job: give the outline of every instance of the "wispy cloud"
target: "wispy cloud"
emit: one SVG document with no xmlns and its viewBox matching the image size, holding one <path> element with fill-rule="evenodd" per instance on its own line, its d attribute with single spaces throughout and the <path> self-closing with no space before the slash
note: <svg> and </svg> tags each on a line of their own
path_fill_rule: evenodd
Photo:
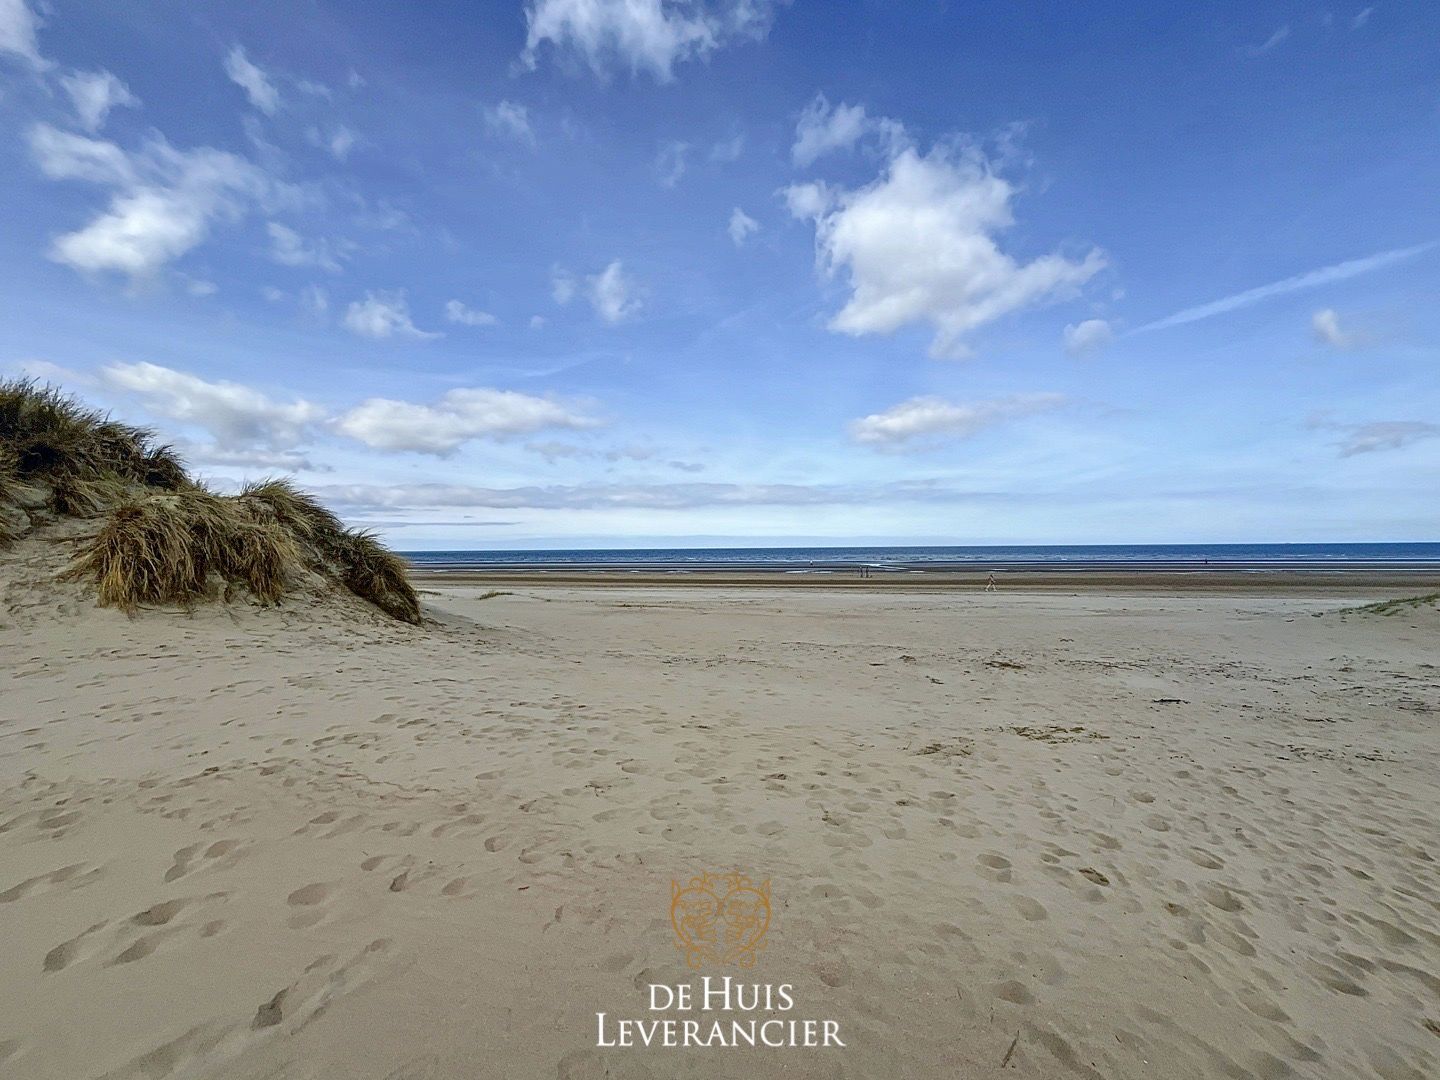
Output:
<svg viewBox="0 0 1440 1080">
<path fill-rule="evenodd" d="M 1306 426 L 1313 430 L 1332 431 L 1341 434 L 1335 445 L 1341 457 L 1350 457 L 1362 454 L 1388 450 L 1399 450 L 1421 441 L 1440 438 L 1440 424 L 1424 421 L 1404 420 L 1373 421 L 1358 423 L 1344 423 L 1335 421 L 1323 415 L 1310 417 Z"/>
<path fill-rule="evenodd" d="M 1259 303 L 1277 296 L 1308 290 L 1363 275 L 1426 252 L 1436 247 L 1435 241 L 1406 248 L 1396 249 L 1314 270 L 1184 310 L 1136 328 L 1131 334 L 1145 333 L 1198 321 Z"/>
<path fill-rule="evenodd" d="M 884 411 L 855 420 L 849 426 L 851 437 L 858 443 L 881 449 L 897 449 L 927 442 L 932 445 L 942 439 L 967 439 L 1006 421 L 1059 408 L 1067 402 L 1063 395 L 1052 393 L 1020 394 L 988 401 L 958 403 L 932 396 L 918 397 L 902 402 Z"/>
<path fill-rule="evenodd" d="M 1278 46 L 1290 36 L 1291 30 L 1287 23 L 1278 28 L 1263 42 L 1257 45 L 1246 46 L 1243 50 L 1246 55 L 1253 58 L 1261 56 L 1269 52 Z"/>
<path fill-rule="evenodd" d="M 280 104 L 280 95 L 268 73 L 250 60 L 242 46 L 236 44 L 225 58 L 225 70 L 230 80 L 243 89 L 252 106 L 268 115 L 273 115 Z"/>
</svg>

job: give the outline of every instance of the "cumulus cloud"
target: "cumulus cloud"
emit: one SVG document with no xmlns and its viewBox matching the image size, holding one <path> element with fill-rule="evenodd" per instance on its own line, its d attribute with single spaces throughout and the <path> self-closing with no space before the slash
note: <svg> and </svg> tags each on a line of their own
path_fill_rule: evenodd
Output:
<svg viewBox="0 0 1440 1080">
<path fill-rule="evenodd" d="M 409 451 L 443 456 L 453 452 L 466 442 L 482 438 L 500 438 L 554 428 L 582 429 L 594 426 L 597 422 L 562 402 L 517 392 L 483 388 L 463 388 L 449 391 L 433 406 L 381 398 L 371 398 L 342 416 L 335 423 L 336 430 L 375 449 Z"/>
<path fill-rule="evenodd" d="M 1113 329 L 1108 321 L 1096 318 L 1083 321 L 1077 324 L 1069 324 L 1064 328 L 1063 337 L 1065 348 L 1071 355 L 1083 355 L 1101 349 L 1113 339 Z"/>
<path fill-rule="evenodd" d="M 727 229 L 730 238 L 737 247 L 742 246 L 748 237 L 759 231 L 760 227 L 759 223 L 737 206 L 732 210 Z"/>
<path fill-rule="evenodd" d="M 492 313 L 470 308 L 458 299 L 451 299 L 445 306 L 446 319 L 453 323 L 469 326 L 485 326 L 494 325 L 499 321 Z"/>
<path fill-rule="evenodd" d="M 306 441 L 315 425 L 325 417 L 323 409 L 303 400 L 280 403 L 249 387 L 226 381 L 208 381 L 187 373 L 145 362 L 131 364 L 121 363 L 105 367 L 100 374 L 101 381 L 110 389 L 135 395 L 151 413 L 203 428 L 213 436 L 217 447 L 226 450 L 265 448 L 274 450 L 292 448 Z"/>
<path fill-rule="evenodd" d="M 586 279 L 586 294 L 594 310 L 607 323 L 615 324 L 633 316 L 639 311 L 642 305 L 638 296 L 635 282 L 624 273 L 621 261 L 617 259 L 613 261 L 601 272 Z"/>
<path fill-rule="evenodd" d="M 1012 312 L 1074 295 L 1106 262 L 1097 249 L 1076 260 L 1054 252 L 1023 264 L 999 249 L 996 236 L 1013 224 L 1011 202 L 1016 189 L 996 172 L 978 148 L 935 149 L 924 156 L 907 146 L 896 153 L 875 182 L 854 190 L 836 190 L 821 184 L 794 185 L 785 192 L 792 215 L 814 220 L 818 260 L 825 274 L 847 273 L 851 292 L 848 302 L 829 322 L 830 329 L 855 336 L 890 332 L 912 323 L 927 322 L 936 330 L 930 354 L 943 358 L 969 355 L 963 337 L 978 327 Z"/>
<path fill-rule="evenodd" d="M 267 73 L 249 60 L 243 47 L 237 44 L 227 54 L 224 65 L 227 76 L 245 92 L 252 106 L 267 115 L 274 115 L 280 104 L 280 95 Z"/>
<path fill-rule="evenodd" d="M 1038 393 L 1012 396 L 973 403 L 955 403 L 936 396 L 916 397 L 900 403 L 882 412 L 869 415 L 852 422 L 849 429 L 852 438 L 858 443 L 882 449 L 899 449 L 914 444 L 916 440 L 965 439 L 1004 421 L 1055 409 L 1066 403 L 1062 394 Z"/>
<path fill-rule="evenodd" d="M 363 299 L 351 302 L 348 306 L 343 321 L 345 327 L 357 335 L 377 339 L 385 339 L 394 336 L 422 340 L 440 337 L 440 333 L 421 330 L 413 324 L 404 290 L 368 290 Z"/>
<path fill-rule="evenodd" d="M 485 107 L 482 114 L 486 128 L 492 135 L 508 138 L 533 147 L 537 141 L 529 116 L 527 106 L 504 100 L 493 105 Z"/>
<path fill-rule="evenodd" d="M 1317 310 L 1312 317 L 1312 331 L 1317 341 L 1334 349 L 1347 349 L 1356 345 L 1356 337 L 1342 329 L 1338 313 L 1332 308 Z"/>
<path fill-rule="evenodd" d="M 134 396 L 150 413 L 205 430 L 214 441 L 209 445 L 194 444 L 197 455 L 218 463 L 255 464 L 267 459 L 288 468 L 302 467 L 299 456 L 284 457 L 327 431 L 346 436 L 374 449 L 426 453 L 444 457 L 472 439 L 497 439 L 549 430 L 594 428 L 599 423 L 573 404 L 512 391 L 484 388 L 462 388 L 449 391 L 432 405 L 374 397 L 338 415 L 306 400 L 278 401 L 250 387 L 224 380 L 214 381 L 152 363 L 115 363 L 102 369 L 94 380 L 109 390 Z M 51 375 L 64 369 L 36 365 L 33 373 Z"/>
<path fill-rule="evenodd" d="M 315 267 L 331 272 L 340 272 L 341 266 L 330 244 L 322 239 L 308 240 L 292 229 L 274 221 L 266 225 L 270 243 L 269 256 L 275 263 L 295 267 Z"/>
<path fill-rule="evenodd" d="M 51 65 L 39 54 L 37 39 L 39 21 L 34 13 L 23 0 L 0 0 L 0 52 L 17 56 L 36 69 L 46 69 Z"/>
<path fill-rule="evenodd" d="M 797 167 L 808 167 L 827 153 L 849 149 L 866 136 L 877 135 L 888 149 L 897 149 L 905 140 L 904 128 L 899 122 L 886 118 L 868 116 L 864 106 L 840 103 L 832 106 L 823 93 L 818 93 L 798 118 L 791 158 Z"/>
<path fill-rule="evenodd" d="M 49 257 L 81 271 L 118 271 L 134 277 L 147 276 L 200 244 L 216 222 L 238 218 L 249 205 L 293 201 L 294 190 L 273 182 L 259 168 L 234 154 L 205 147 L 179 151 L 157 136 L 140 151 L 130 154 L 114 143 L 65 132 L 43 123 L 31 129 L 28 139 L 32 156 L 46 177 L 83 180 L 115 189 L 107 209 L 82 229 L 55 238 Z"/>
<path fill-rule="evenodd" d="M 80 124 L 86 130 L 93 133 L 102 127 L 111 110 L 118 107 L 139 107 L 140 101 L 124 83 L 109 71 L 89 72 L 78 71 L 60 77 L 61 86 L 69 97 Z"/>
<path fill-rule="evenodd" d="M 659 82 L 671 81 L 676 63 L 701 58 L 732 42 L 763 39 L 769 31 L 773 9 L 772 0 L 529 0 L 526 8 L 527 40 L 519 62 L 526 70 L 536 68 L 541 47 L 548 43 L 554 51 L 576 55 L 602 78 L 612 66 L 628 67 L 632 73 L 647 71 Z"/>
</svg>

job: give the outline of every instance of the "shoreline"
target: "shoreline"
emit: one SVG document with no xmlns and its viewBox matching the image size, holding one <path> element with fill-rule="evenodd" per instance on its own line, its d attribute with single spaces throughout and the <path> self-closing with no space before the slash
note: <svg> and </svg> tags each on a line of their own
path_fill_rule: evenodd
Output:
<svg viewBox="0 0 1440 1080">
<path fill-rule="evenodd" d="M 1181 570 L 1170 568 L 1081 569 L 1066 568 L 995 571 L 999 592 L 1109 591 L 1175 593 L 1208 592 L 1276 593 L 1327 592 L 1383 592 L 1386 598 L 1440 592 L 1440 569 L 1205 568 Z M 984 589 L 991 570 L 890 572 L 862 579 L 857 568 L 826 572 L 777 570 L 693 569 L 675 570 L 557 569 L 412 569 L 409 577 L 419 587 L 451 586 L 546 585 L 613 587 L 726 587 L 943 591 Z"/>
</svg>

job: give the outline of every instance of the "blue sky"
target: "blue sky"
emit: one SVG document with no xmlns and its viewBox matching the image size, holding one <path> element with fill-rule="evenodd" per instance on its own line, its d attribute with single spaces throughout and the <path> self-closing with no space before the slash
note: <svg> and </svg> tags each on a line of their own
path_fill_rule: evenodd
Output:
<svg viewBox="0 0 1440 1080">
<path fill-rule="evenodd" d="M 1440 8 L 1423 4 L 1138 4 L 616 0 L 251 4 L 0 0 L 1 371 L 52 379 L 125 417 L 156 425 L 216 486 L 286 472 L 401 548 L 756 542 L 1084 543 L 1436 539 L 1440 461 Z"/>
</svg>

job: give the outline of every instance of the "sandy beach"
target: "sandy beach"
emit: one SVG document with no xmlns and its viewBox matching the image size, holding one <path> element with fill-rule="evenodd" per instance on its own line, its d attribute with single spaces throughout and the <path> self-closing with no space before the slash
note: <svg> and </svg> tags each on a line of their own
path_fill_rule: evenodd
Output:
<svg viewBox="0 0 1440 1080">
<path fill-rule="evenodd" d="M 25 569 L 37 540 L 6 565 L 0 655 L 0 1069 L 7 1077 L 445 1078 L 532 1077 L 1433 1077 L 1440 1065 L 1440 872 L 1434 859 L 1440 784 L 1434 608 L 1347 614 L 1344 609 L 1387 595 L 1216 590 L 1131 593 L 691 586 L 425 585 L 427 626 L 407 627 L 353 601 L 125 615 L 96 608 L 80 586 L 33 585 Z M 648 988 L 724 976 L 791 987 L 790 1019 L 834 1020 L 844 1048 L 598 1047 L 619 1018 L 649 1018 Z M 708 870 L 737 870 L 769 883 L 773 917 L 754 968 L 688 970 L 670 924 L 671 885 Z"/>
</svg>

